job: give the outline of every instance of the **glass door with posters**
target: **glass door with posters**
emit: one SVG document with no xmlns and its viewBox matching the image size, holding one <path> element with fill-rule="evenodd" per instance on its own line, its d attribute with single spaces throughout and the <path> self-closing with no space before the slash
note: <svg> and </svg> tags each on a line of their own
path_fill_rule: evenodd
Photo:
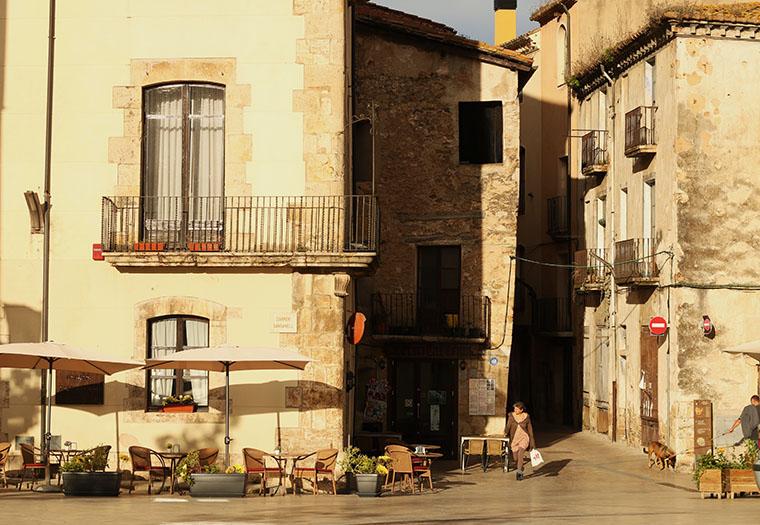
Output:
<svg viewBox="0 0 760 525">
<path fill-rule="evenodd" d="M 457 422 L 457 372 L 456 361 L 440 359 L 410 360 L 399 359 L 391 362 L 392 394 L 393 398 L 390 404 L 390 431 L 401 433 L 405 443 L 412 444 L 427 444 L 440 446 L 443 454 L 448 457 L 456 456 Z"/>
</svg>

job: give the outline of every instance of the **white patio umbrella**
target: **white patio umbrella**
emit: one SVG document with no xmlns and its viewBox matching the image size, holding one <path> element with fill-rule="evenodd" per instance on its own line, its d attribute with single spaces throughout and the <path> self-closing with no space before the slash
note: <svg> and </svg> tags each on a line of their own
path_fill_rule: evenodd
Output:
<svg viewBox="0 0 760 525">
<path fill-rule="evenodd" d="M 759 361 L 760 361 L 760 340 L 756 340 L 748 342 L 741 345 L 729 348 L 723 349 L 724 352 L 733 353 L 742 353 L 747 355 Z"/>
<path fill-rule="evenodd" d="M 189 369 L 225 372 L 225 465 L 229 467 L 229 446 L 231 442 L 229 428 L 230 411 L 229 402 L 229 371 L 264 370 L 303 370 L 310 361 L 310 359 L 296 352 L 284 349 L 259 347 L 244 347 L 232 345 L 220 345 L 222 346 L 198 348 L 180 351 L 160 359 L 147 359 L 145 369 Z"/>
<path fill-rule="evenodd" d="M 50 483 L 49 454 L 51 434 L 52 395 L 52 370 L 60 370 L 103 374 L 108 375 L 118 372 L 143 366 L 142 362 L 125 359 L 113 359 L 101 353 L 78 348 L 68 345 L 51 341 L 37 343 L 13 343 L 0 345 L 0 368 L 39 369 L 48 371 L 46 408 L 47 412 L 44 447 L 46 468 L 46 478 L 48 490 L 53 490 Z"/>
</svg>

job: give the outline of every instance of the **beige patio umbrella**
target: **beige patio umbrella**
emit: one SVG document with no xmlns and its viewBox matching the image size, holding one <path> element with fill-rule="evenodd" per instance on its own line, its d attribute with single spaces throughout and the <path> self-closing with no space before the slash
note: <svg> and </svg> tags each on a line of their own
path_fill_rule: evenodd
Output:
<svg viewBox="0 0 760 525">
<path fill-rule="evenodd" d="M 46 404 L 47 413 L 44 446 L 46 470 L 47 491 L 58 490 L 50 484 L 49 454 L 51 434 L 52 394 L 52 370 L 60 370 L 103 374 L 108 375 L 118 372 L 143 366 L 142 362 L 123 359 L 113 359 L 101 353 L 74 347 L 70 345 L 48 341 L 37 343 L 13 343 L 0 345 L 0 368 L 39 369 L 48 371 L 47 389 L 48 393 Z"/>
<path fill-rule="evenodd" d="M 160 359 L 147 359 L 145 369 L 189 369 L 225 372 L 225 465 L 229 467 L 229 446 L 231 442 L 229 428 L 230 411 L 229 400 L 229 371 L 268 370 L 303 370 L 310 361 L 310 359 L 294 351 L 284 349 L 260 347 L 244 347 L 232 345 L 221 345 L 221 346 L 190 349 L 177 352 Z"/>
</svg>

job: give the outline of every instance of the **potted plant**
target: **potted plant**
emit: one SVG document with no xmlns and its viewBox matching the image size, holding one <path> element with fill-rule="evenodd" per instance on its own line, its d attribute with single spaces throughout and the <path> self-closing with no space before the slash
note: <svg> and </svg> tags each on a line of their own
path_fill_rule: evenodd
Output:
<svg viewBox="0 0 760 525">
<path fill-rule="evenodd" d="M 346 472 L 348 482 L 350 487 L 350 479 L 354 477 L 356 484 L 357 495 L 361 497 L 376 497 L 381 495 L 383 477 L 388 474 L 387 464 L 391 461 L 391 457 L 385 456 L 375 457 L 361 454 L 358 448 L 352 447 L 347 447 L 344 451 L 344 455 L 340 463 L 341 468 Z"/>
<path fill-rule="evenodd" d="M 192 395 L 183 395 L 181 396 L 168 396 L 163 399 L 162 404 L 162 412 L 173 413 L 190 413 L 195 412 L 197 406 L 194 401 Z"/>
<path fill-rule="evenodd" d="M 730 461 L 725 455 L 725 449 L 719 449 L 715 455 L 712 450 L 705 454 L 697 457 L 693 478 L 698 487 L 701 497 L 716 495 L 720 499 L 724 493 L 723 476 L 722 471 L 729 465 Z"/>
<path fill-rule="evenodd" d="M 246 479 L 246 471 L 242 465 L 232 465 L 224 469 L 218 465 L 213 464 L 201 467 L 199 463 L 199 451 L 192 451 L 179 464 L 176 471 L 178 478 L 189 486 L 190 495 L 194 497 L 245 497 Z"/>
<path fill-rule="evenodd" d="M 747 493 L 756 493 L 760 492 L 760 486 L 758 486 L 753 469 L 758 458 L 758 444 L 753 440 L 749 439 L 744 442 L 745 449 L 739 456 L 735 456 L 723 472 L 725 489 L 728 497 L 732 499 L 738 494 Z"/>
<path fill-rule="evenodd" d="M 73 457 L 61 466 L 63 474 L 63 491 L 66 496 L 119 496 L 121 472 L 105 472 L 108 465 L 108 451 L 110 447 L 99 446 L 82 454 Z"/>
</svg>

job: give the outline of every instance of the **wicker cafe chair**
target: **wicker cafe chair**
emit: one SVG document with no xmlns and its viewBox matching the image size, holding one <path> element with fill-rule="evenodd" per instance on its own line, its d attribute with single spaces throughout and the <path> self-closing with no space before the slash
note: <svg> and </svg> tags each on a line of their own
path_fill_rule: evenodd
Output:
<svg viewBox="0 0 760 525">
<path fill-rule="evenodd" d="M 7 488 L 7 482 L 6 467 L 8 459 L 11 446 L 11 443 L 7 442 L 0 442 L 0 474 L 2 474 L 2 486 Z"/>
<path fill-rule="evenodd" d="M 247 478 L 252 475 L 260 477 L 260 485 L 259 494 L 263 494 L 266 488 L 267 480 L 270 475 L 275 475 L 279 478 L 283 477 L 281 467 L 267 467 L 265 463 L 265 456 L 268 456 L 269 454 L 261 450 L 253 448 L 243 448 L 243 454 L 245 463 Z"/>
<path fill-rule="evenodd" d="M 395 449 L 387 451 L 392 460 L 391 489 L 391 493 L 395 493 L 395 485 L 397 475 L 401 477 L 401 484 L 402 490 L 407 480 L 413 494 L 415 492 L 414 481 L 414 468 L 412 462 L 412 456 L 410 450 L 400 450 Z"/>
<path fill-rule="evenodd" d="M 31 472 L 31 489 L 33 490 L 35 481 L 37 480 L 37 475 L 41 470 L 44 476 L 45 465 L 41 450 L 33 445 L 22 443 L 20 446 L 22 458 L 21 478 L 18 485 L 19 492 L 26 478 L 26 474 Z"/>
<path fill-rule="evenodd" d="M 464 463 L 465 465 L 465 471 L 467 467 L 467 461 L 470 456 L 477 456 L 478 458 L 482 458 L 482 455 L 485 444 L 483 440 L 466 440 L 464 445 L 463 452 L 465 459 Z"/>
<path fill-rule="evenodd" d="M 334 496 L 337 492 L 334 470 L 338 454 L 338 449 L 321 449 L 316 454 L 316 459 L 313 467 L 300 467 L 296 466 L 294 470 L 294 478 L 308 479 L 313 476 L 312 482 L 314 495 L 318 494 L 318 477 L 320 474 L 331 479 Z"/>
<path fill-rule="evenodd" d="M 199 467 L 203 467 L 215 464 L 219 454 L 219 448 L 204 448 L 199 450 Z"/>
<path fill-rule="evenodd" d="M 386 456 L 392 457 L 391 453 L 395 451 L 406 452 L 410 452 L 409 448 L 403 445 L 397 444 L 390 444 L 385 447 L 384 452 Z M 387 488 L 390 483 L 393 471 L 393 462 L 387 466 L 388 471 L 385 477 L 384 488 Z"/>
<path fill-rule="evenodd" d="M 504 443 L 500 440 L 486 440 L 486 453 L 489 458 L 493 457 L 503 461 L 506 468 L 508 465 L 508 456 L 506 447 Z"/>
<path fill-rule="evenodd" d="M 145 447 L 135 446 L 130 446 L 129 451 L 132 467 L 132 473 L 129 490 L 130 495 L 134 488 L 135 472 L 148 472 L 148 494 L 152 494 L 152 482 L 154 474 L 160 474 L 162 478 L 162 483 L 158 493 L 160 494 L 164 489 L 167 476 L 167 468 L 163 457 L 155 451 Z M 160 465 L 152 465 L 152 457 L 156 457 Z"/>
</svg>

